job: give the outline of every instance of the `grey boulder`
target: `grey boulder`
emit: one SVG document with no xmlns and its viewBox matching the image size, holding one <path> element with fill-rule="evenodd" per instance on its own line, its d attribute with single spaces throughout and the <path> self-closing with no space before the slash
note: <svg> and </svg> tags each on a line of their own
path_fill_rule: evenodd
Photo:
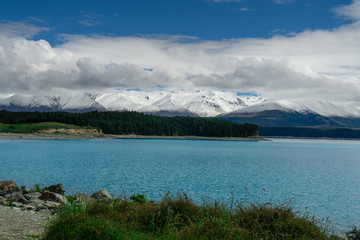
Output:
<svg viewBox="0 0 360 240">
<path fill-rule="evenodd" d="M 64 195 L 65 191 L 65 189 L 61 183 L 55 185 L 53 185 L 46 188 L 46 192 L 47 191 L 59 194 Z"/>
<path fill-rule="evenodd" d="M 114 199 L 113 198 L 106 189 L 99 191 L 93 194 L 91 197 L 96 199 L 100 201 L 103 201 L 110 202 Z"/>
<path fill-rule="evenodd" d="M 65 205 L 70 205 L 70 204 L 66 197 L 64 196 L 63 195 L 48 191 L 44 191 L 40 197 L 38 198 L 41 200 L 46 201 L 50 201 L 59 203 Z"/>
</svg>

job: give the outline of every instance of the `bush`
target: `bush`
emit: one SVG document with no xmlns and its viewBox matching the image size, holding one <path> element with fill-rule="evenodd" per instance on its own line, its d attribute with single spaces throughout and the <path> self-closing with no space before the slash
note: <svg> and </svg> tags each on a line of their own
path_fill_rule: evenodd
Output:
<svg viewBox="0 0 360 240">
<path fill-rule="evenodd" d="M 46 190 L 46 186 L 45 188 L 41 188 L 39 183 L 35 183 L 33 186 L 33 191 L 41 193 L 45 191 Z"/>
<path fill-rule="evenodd" d="M 136 194 L 138 195 L 134 195 L 130 196 L 130 199 L 135 202 L 138 203 L 142 204 L 146 203 L 146 199 L 144 194 Z"/>
<path fill-rule="evenodd" d="M 96 202 L 84 208 L 77 208 L 73 206 L 62 209 L 57 218 L 47 227 L 44 239 L 61 240 L 72 239 L 181 239 L 314 239 L 323 240 L 332 238 L 325 234 L 312 218 L 301 216 L 290 207 L 286 205 L 260 204 L 238 205 L 231 208 L 224 204 L 217 202 L 206 202 L 202 206 L 196 205 L 184 192 L 174 195 L 167 193 L 159 203 L 149 202 L 144 201 L 145 197 L 141 194 L 133 196 L 132 201 L 118 200 L 112 203 Z"/>
</svg>

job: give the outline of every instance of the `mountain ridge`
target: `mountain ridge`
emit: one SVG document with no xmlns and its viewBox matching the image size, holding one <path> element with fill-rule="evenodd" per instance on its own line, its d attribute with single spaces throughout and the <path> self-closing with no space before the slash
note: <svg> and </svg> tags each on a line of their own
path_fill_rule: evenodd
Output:
<svg viewBox="0 0 360 240">
<path fill-rule="evenodd" d="M 224 119 L 238 123 L 253 123 L 262 126 L 284 126 L 288 127 L 299 126 L 342 127 L 360 127 L 360 112 L 359 108 L 352 106 L 337 104 L 332 102 L 316 100 L 299 103 L 287 100 L 273 100 L 258 96 L 241 95 L 234 92 L 212 91 L 207 90 L 189 91 L 167 91 L 163 90 L 151 91 L 126 90 L 121 89 L 103 92 L 93 93 L 77 93 L 37 95 L 14 94 L 0 97 L 0 110 L 17 111 L 45 111 L 49 112 L 58 111 L 72 112 L 105 111 L 133 111 L 162 116 L 187 116 L 214 117 Z"/>
</svg>

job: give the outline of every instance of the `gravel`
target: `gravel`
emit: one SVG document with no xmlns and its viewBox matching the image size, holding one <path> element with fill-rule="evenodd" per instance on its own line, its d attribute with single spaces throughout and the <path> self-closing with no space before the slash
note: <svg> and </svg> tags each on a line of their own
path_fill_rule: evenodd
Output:
<svg viewBox="0 0 360 240">
<path fill-rule="evenodd" d="M 23 211 L 18 208 L 13 207 L 13 208 L 0 205 L 0 240 L 9 240 L 32 239 L 39 239 L 44 231 L 45 227 L 48 223 L 54 216 L 49 210 L 45 210 L 37 212 L 33 211 Z"/>
</svg>

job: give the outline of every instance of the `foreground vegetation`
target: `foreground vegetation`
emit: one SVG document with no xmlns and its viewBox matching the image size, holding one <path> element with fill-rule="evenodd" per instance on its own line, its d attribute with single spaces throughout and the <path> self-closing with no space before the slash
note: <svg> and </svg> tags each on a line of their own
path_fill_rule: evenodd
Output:
<svg viewBox="0 0 360 240">
<path fill-rule="evenodd" d="M 61 240 L 70 239 L 74 240 L 87 239 L 213 239 L 334 239 L 337 237 L 330 237 L 326 234 L 326 230 L 318 226 L 313 217 L 302 216 L 286 204 L 275 205 L 269 204 L 253 204 L 245 205 L 240 203 L 229 206 L 216 202 L 206 202 L 201 206 L 195 204 L 184 193 L 173 196 L 168 193 L 159 203 L 147 202 L 143 195 L 132 196 L 130 200 L 121 200 L 117 199 L 111 203 L 97 201 L 84 207 L 74 204 L 69 207 L 64 207 L 59 210 L 58 216 L 46 229 L 44 239 Z"/>
<path fill-rule="evenodd" d="M 169 136 L 193 136 L 216 137 L 248 137 L 258 135 L 258 126 L 251 124 L 244 124 L 242 125 L 223 120 L 211 118 L 189 117 L 163 117 L 134 112 L 100 112 L 96 111 L 92 112 L 82 113 L 52 112 L 16 112 L 0 111 L 0 123 L 13 124 L 49 122 L 54 122 L 77 125 L 78 126 L 90 126 L 98 129 L 107 134 L 129 134 L 146 135 Z"/>
<path fill-rule="evenodd" d="M 53 122 L 43 122 L 39 123 L 30 123 L 12 124 L 8 124 L 0 123 L 0 132 L 15 133 L 36 133 L 46 129 L 82 129 L 86 128 L 84 127 L 68 124 Z"/>
</svg>

